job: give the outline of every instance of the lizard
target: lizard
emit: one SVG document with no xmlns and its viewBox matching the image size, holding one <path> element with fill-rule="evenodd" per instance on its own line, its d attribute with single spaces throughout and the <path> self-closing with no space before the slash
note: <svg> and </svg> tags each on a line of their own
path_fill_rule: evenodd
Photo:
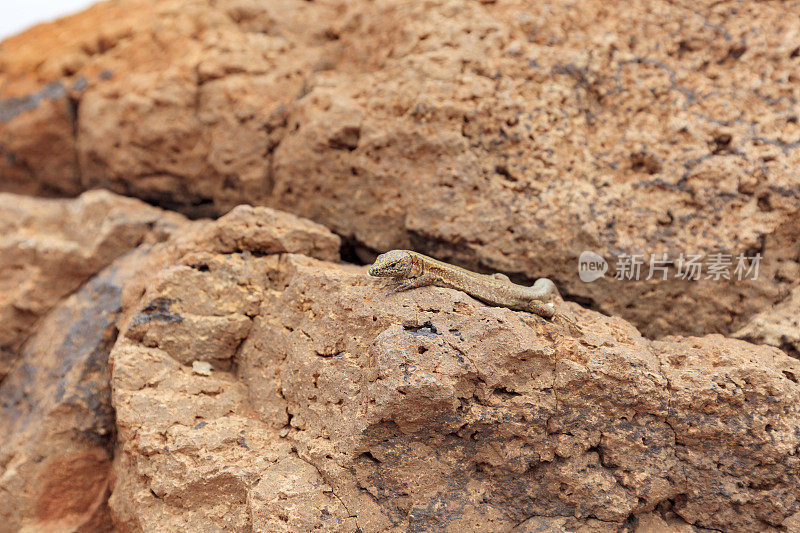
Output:
<svg viewBox="0 0 800 533">
<path fill-rule="evenodd" d="M 368 270 L 370 276 L 392 278 L 401 282 L 394 290 L 401 291 L 432 285 L 460 290 L 490 305 L 531 312 L 545 318 L 553 318 L 556 313 L 552 300 L 558 292 L 554 283 L 546 278 L 537 279 L 531 287 L 513 284 L 508 277 L 502 274 L 485 275 L 443 262 L 411 250 L 393 250 L 378 256 L 375 262 Z"/>
</svg>

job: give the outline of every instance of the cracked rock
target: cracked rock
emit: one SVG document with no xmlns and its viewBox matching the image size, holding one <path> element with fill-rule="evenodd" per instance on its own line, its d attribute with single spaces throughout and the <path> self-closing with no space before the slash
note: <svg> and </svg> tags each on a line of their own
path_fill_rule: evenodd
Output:
<svg viewBox="0 0 800 533">
<path fill-rule="evenodd" d="M 56 305 L 79 288 L 89 279 L 119 257 L 139 246 L 163 240 L 186 220 L 181 216 L 148 206 L 135 199 L 125 198 L 103 191 L 90 191 L 73 200 L 38 199 L 10 194 L 0 194 L 0 321 L 0 383 L 15 365 L 24 343 L 35 331 L 38 321 Z"/>
<path fill-rule="evenodd" d="M 566 530 L 607 531 L 634 523 L 641 532 L 666 524 L 674 530 L 760 531 L 787 526 L 798 509 L 797 425 L 800 421 L 800 363 L 777 349 L 714 335 L 647 340 L 628 322 L 566 304 L 565 311 L 582 331 L 516 311 L 486 306 L 458 291 L 433 287 L 395 294 L 363 269 L 307 256 L 319 248 L 308 246 L 255 254 L 262 239 L 246 239 L 259 219 L 256 210 L 195 226 L 170 239 L 143 270 L 127 294 L 121 331 L 111 355 L 113 401 L 116 409 L 119 443 L 111 505 L 114 521 L 133 531 L 192 529 L 369 531 L 418 530 L 473 531 L 530 531 L 544 524 Z M 190 339 L 237 339 L 222 359 L 190 349 L 215 367 L 210 376 L 193 373 L 193 362 L 172 347 L 192 345 Z M 220 245 L 221 238 L 243 244 L 237 250 Z M 247 317 L 248 327 L 240 330 L 236 316 Z M 147 321 L 138 319 L 149 309 L 157 309 Z M 152 302 L 173 302 L 162 308 Z"/>
<path fill-rule="evenodd" d="M 218 215 L 241 203 L 268 205 L 314 219 L 344 237 L 364 262 L 391 248 L 409 248 L 471 268 L 502 272 L 527 282 L 542 276 L 553 278 L 564 294 L 606 314 L 626 317 L 651 339 L 670 334 L 734 333 L 797 287 L 797 206 L 800 201 L 800 129 L 798 115 L 796 5 L 730 2 L 668 3 L 582 1 L 556 4 L 521 2 L 288 1 L 275 3 L 248 1 L 121 0 L 33 29 L 0 45 L 0 189 L 35 194 L 73 194 L 90 187 L 104 187 L 194 216 Z M 758 280 L 673 279 L 631 282 L 612 279 L 615 259 L 624 253 L 678 259 L 681 254 L 763 256 Z M 613 263 L 607 277 L 587 285 L 576 277 L 578 256 L 592 250 Z"/>
</svg>

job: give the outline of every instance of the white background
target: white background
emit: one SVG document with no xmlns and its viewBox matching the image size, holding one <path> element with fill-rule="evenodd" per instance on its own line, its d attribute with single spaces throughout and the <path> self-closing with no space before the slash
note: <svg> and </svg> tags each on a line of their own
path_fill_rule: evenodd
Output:
<svg viewBox="0 0 800 533">
<path fill-rule="evenodd" d="M 0 0 L 0 40 L 10 36 L 41 22 L 52 20 L 64 15 L 81 11 L 98 0 Z"/>
</svg>

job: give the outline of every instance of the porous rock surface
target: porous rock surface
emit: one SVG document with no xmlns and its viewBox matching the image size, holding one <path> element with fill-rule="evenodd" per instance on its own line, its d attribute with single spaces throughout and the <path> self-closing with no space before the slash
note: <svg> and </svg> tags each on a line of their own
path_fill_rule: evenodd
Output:
<svg viewBox="0 0 800 533">
<path fill-rule="evenodd" d="M 258 2 L 254 0 L 122 0 L 100 4 L 81 14 L 35 28 L 0 45 L 0 188 L 36 194 L 71 194 L 98 185 L 193 214 L 219 214 L 242 202 L 281 207 L 325 224 L 343 237 L 364 260 L 390 248 L 409 247 L 474 268 L 504 272 L 519 280 L 552 276 L 566 295 L 595 309 L 632 320 L 648 336 L 737 331 L 753 316 L 787 297 L 798 278 L 797 207 L 800 200 L 800 127 L 797 112 L 800 64 L 800 6 L 795 2 L 576 2 L 349 0 Z M 590 249 L 613 261 L 620 254 L 763 254 L 762 274 L 755 283 L 730 280 L 619 282 L 607 279 L 584 285 L 576 276 L 578 254 Z"/>
<path fill-rule="evenodd" d="M 0 489 L 0 532 L 80 531 L 85 533 L 113 529 L 107 502 L 116 431 L 108 370 L 108 354 L 116 339 L 123 286 L 138 271 L 153 246 L 187 222 L 182 216 L 161 211 L 136 200 L 98 191 L 86 193 L 74 200 L 46 200 L 7 194 L 0 195 L 0 351 Z"/>
<path fill-rule="evenodd" d="M 189 240 L 196 247 L 211 247 L 219 253 L 242 252 L 261 254 L 300 251 L 328 260 L 338 259 L 339 239 L 317 224 L 265 208 L 240 207 L 225 217 L 225 233 L 209 222 L 193 222 L 191 232 L 177 233 L 187 222 L 183 217 L 156 209 L 134 200 L 99 191 L 86 193 L 73 201 L 36 199 L 9 194 L 2 195 L 3 244 L 0 307 L 8 316 L 0 331 L 20 347 L 6 352 L 6 370 L 0 379 L 0 532 L 78 531 L 93 532 L 115 529 L 108 506 L 112 462 L 116 445 L 116 427 L 108 369 L 108 355 L 117 338 L 123 286 L 134 292 L 140 290 L 142 274 Z M 222 354 L 225 338 L 218 345 L 206 339 L 181 338 L 185 350 L 200 346 L 208 353 Z M 22 309 L 35 309 L 36 313 L 13 315 Z M 215 294 L 218 303 L 225 297 Z"/>
<path fill-rule="evenodd" d="M 93 277 L 76 292 L 57 305 L 43 318 L 38 330 L 25 344 L 20 359 L 0 385 L 0 503 L 0 531 L 9 533 L 20 531 L 104 531 L 112 529 L 108 510 L 109 478 L 115 443 L 115 426 L 108 372 L 108 354 L 116 339 L 117 331 L 115 325 L 121 306 L 121 296 L 123 283 L 137 271 L 141 260 L 146 254 L 147 244 L 140 249 L 130 252 Z"/>
<path fill-rule="evenodd" d="M 40 199 L 12 194 L 0 194 L 0 325 L 0 384 L 16 362 L 23 344 L 35 330 L 37 322 L 60 301 L 117 258 L 140 245 L 161 241 L 185 221 L 182 216 L 151 207 L 138 200 L 122 197 L 103 191 L 89 191 L 73 201 Z"/>
<path fill-rule="evenodd" d="M 777 305 L 761 312 L 753 317 L 739 330 L 733 336 L 758 344 L 766 344 L 779 347 L 792 356 L 800 360 L 800 287 L 795 287 L 787 298 Z"/>
<path fill-rule="evenodd" d="M 339 240 L 319 226 L 297 222 L 292 243 L 275 235 L 265 216 L 290 216 L 243 206 L 215 223 L 201 223 L 156 247 L 124 295 L 120 334 L 111 354 L 111 381 L 119 435 L 110 507 L 115 524 L 128 531 L 430 531 L 695 531 L 705 528 L 730 531 L 774 531 L 792 525 L 800 496 L 797 427 L 800 420 L 800 362 L 777 350 L 715 335 L 648 341 L 629 323 L 561 302 L 560 309 L 568 320 L 547 321 L 526 313 L 486 306 L 458 291 L 433 287 L 395 294 L 360 268 L 335 263 Z"/>
<path fill-rule="evenodd" d="M 314 222 L 262 207 L 239 206 L 217 222 L 193 222 L 108 193 L 90 191 L 72 202 L 0 195 L 0 491 L 0 531 L 517 531 L 800 531 L 799 388 L 798 333 L 800 130 L 797 113 L 800 40 L 798 3 L 669 2 L 374 1 L 116 0 L 0 42 L 0 191 L 66 197 L 100 186 L 194 216 L 220 215 L 242 202 L 281 208 L 323 223 L 343 238 L 348 258 L 366 261 L 388 248 L 408 247 L 479 270 L 504 272 L 519 281 L 552 276 L 565 295 L 614 318 L 561 302 L 565 318 L 549 322 L 525 313 L 486 306 L 457 291 L 429 287 L 398 295 L 339 258 L 340 238 Z M 621 253 L 761 253 L 759 280 L 616 282 L 607 278 L 585 285 L 575 276 L 577 255 L 590 249 L 610 259 Z M 719 331 L 774 348 L 719 336 L 644 338 Z"/>
</svg>

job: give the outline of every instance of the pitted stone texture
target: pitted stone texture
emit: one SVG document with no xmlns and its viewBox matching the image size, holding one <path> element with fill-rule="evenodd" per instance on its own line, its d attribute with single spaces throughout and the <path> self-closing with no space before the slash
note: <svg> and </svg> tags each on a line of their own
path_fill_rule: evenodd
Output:
<svg viewBox="0 0 800 533">
<path fill-rule="evenodd" d="M 115 424 L 109 381 L 108 354 L 116 339 L 115 323 L 121 307 L 122 286 L 138 268 L 141 260 L 148 252 L 148 244 L 125 255 L 93 277 L 79 290 L 54 307 L 43 319 L 38 331 L 25 343 L 20 360 L 0 386 L 0 491 L 0 531 L 111 531 L 112 525 L 107 503 L 114 444 Z"/>
<path fill-rule="evenodd" d="M 484 306 L 459 291 L 432 287 L 396 294 L 358 269 L 290 253 L 256 254 L 246 249 L 216 251 L 209 241 L 186 233 L 151 272 L 145 293 L 130 292 L 120 336 L 112 352 L 112 384 L 120 441 L 111 506 L 116 522 L 131 530 L 176 529 L 187 523 L 196 529 L 369 531 L 406 530 L 485 531 L 535 530 L 538 518 L 553 527 L 589 531 L 634 524 L 642 531 L 665 524 L 677 531 L 698 527 L 752 532 L 787 526 L 799 507 L 796 425 L 800 416 L 799 362 L 779 351 L 717 336 L 647 341 L 630 324 L 570 305 L 564 311 L 581 329 L 511 310 Z M 233 339 L 217 351 L 177 350 L 192 339 Z M 247 232 L 224 221 L 202 225 L 199 234 Z M 210 364 L 212 371 L 197 372 L 196 359 Z"/>
<path fill-rule="evenodd" d="M 800 287 L 795 287 L 789 297 L 779 304 L 756 315 L 750 319 L 747 324 L 733 335 L 736 337 L 760 344 L 766 344 L 778 347 L 794 357 L 800 358 Z"/>
<path fill-rule="evenodd" d="M 246 251 L 262 255 L 287 252 L 300 253 L 323 260 L 338 261 L 341 242 L 339 238 L 324 226 L 286 212 L 263 207 L 253 207 L 249 205 L 239 205 L 222 217 L 219 223 L 207 225 L 204 230 L 199 232 L 199 239 L 209 243 L 213 251 L 220 253 L 242 252 Z"/>
<path fill-rule="evenodd" d="M 91 277 L 120 256 L 140 245 L 163 240 L 186 220 L 182 216 L 151 207 L 135 199 L 125 198 L 103 191 L 90 191 L 73 200 L 44 200 L 10 194 L 0 194 L 0 331 L 0 382 L 11 369 L 24 342 L 34 331 L 36 322 L 65 297 L 72 293 Z"/>
<path fill-rule="evenodd" d="M 0 377 L 0 485 L 0 531 L 104 531 L 114 529 L 108 505 L 111 465 L 114 458 L 116 427 L 109 382 L 108 354 L 117 337 L 117 322 L 124 298 L 140 298 L 157 270 L 184 249 L 201 250 L 213 260 L 238 249 L 238 257 L 247 258 L 279 252 L 301 252 L 332 260 L 338 259 L 340 239 L 318 224 L 266 208 L 241 206 L 216 222 L 188 222 L 182 217 L 106 192 L 89 192 L 72 201 L 35 199 L 7 194 L 0 196 L 3 254 L 1 281 L 6 328 L 1 330 L 20 348 L 4 351 L 6 369 Z M 202 285 L 203 278 L 187 278 L 185 286 L 159 287 L 163 298 L 135 313 L 129 336 L 149 323 L 166 323 L 176 341 L 165 347 L 177 359 L 193 360 L 205 356 L 219 364 L 229 361 L 236 347 L 250 330 L 251 317 L 257 315 L 259 302 L 243 285 Z M 182 294 L 200 289 L 209 299 L 182 315 L 170 314 L 171 296 L 178 302 Z M 262 281 L 266 271 L 255 261 L 249 263 L 254 285 Z M 32 309 L 27 322 L 13 320 L 20 309 Z M 271 484 L 262 484 L 264 499 L 275 498 Z M 214 327 L 211 337 L 196 336 L 196 332 Z M 229 495 L 229 491 L 207 486 L 213 494 Z M 199 273 L 206 268 L 196 252 Z M 218 312 L 205 322 L 209 308 Z M 212 396 L 220 391 L 212 388 L 204 391 Z M 146 345 L 155 333 L 141 338 Z M 297 490 L 311 491 L 310 486 L 300 485 Z M 158 529 L 158 521 L 148 523 Z"/>
<path fill-rule="evenodd" d="M 390 248 L 410 248 L 475 269 L 504 272 L 522 281 L 544 276 L 556 279 L 563 293 L 598 310 L 630 319 L 648 336 L 737 331 L 751 317 L 785 298 L 798 279 L 781 271 L 799 271 L 797 251 L 767 243 L 795 218 L 800 197 L 800 128 L 797 115 L 800 35 L 794 23 L 800 12 L 795 3 L 581 1 L 562 3 L 379 0 L 303 2 L 122 0 L 34 30 L 0 43 L 0 171 L 3 189 L 42 194 L 70 194 L 91 186 L 104 186 L 195 215 L 223 213 L 238 203 L 270 205 L 322 222 L 342 236 L 365 261 Z M 576 257 L 586 249 L 612 260 L 620 254 L 739 254 L 764 256 L 762 275 L 756 282 L 722 281 L 579 282 Z"/>
</svg>

